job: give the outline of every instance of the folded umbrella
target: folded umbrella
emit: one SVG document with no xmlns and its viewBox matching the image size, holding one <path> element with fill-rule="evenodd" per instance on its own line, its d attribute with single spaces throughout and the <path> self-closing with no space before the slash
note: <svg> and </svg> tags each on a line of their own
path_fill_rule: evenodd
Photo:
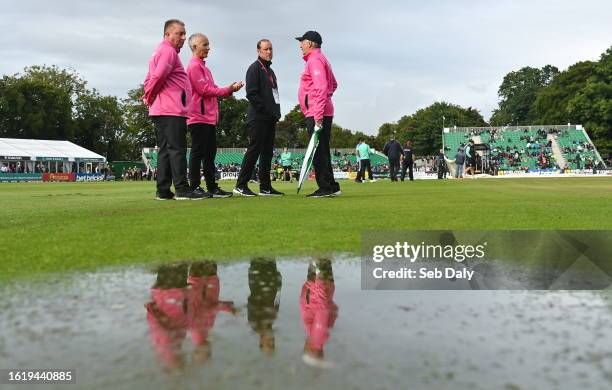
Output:
<svg viewBox="0 0 612 390">
<path fill-rule="evenodd" d="M 297 185 L 297 193 L 299 194 L 302 185 L 311 169 L 314 155 L 317 147 L 319 143 L 319 137 L 321 128 L 315 127 L 304 156 L 304 157 Z"/>
</svg>

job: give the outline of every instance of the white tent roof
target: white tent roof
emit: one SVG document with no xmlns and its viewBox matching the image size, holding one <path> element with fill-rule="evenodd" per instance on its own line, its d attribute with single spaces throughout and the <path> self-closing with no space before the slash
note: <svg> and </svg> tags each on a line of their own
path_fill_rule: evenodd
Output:
<svg viewBox="0 0 612 390">
<path fill-rule="evenodd" d="M 11 157 L 17 157 L 28 158 L 32 160 L 48 158 L 52 159 L 61 158 L 69 161 L 84 160 L 106 161 L 105 157 L 95 153 L 68 141 L 44 140 L 22 139 L 0 138 L 0 159 L 7 159 Z"/>
</svg>

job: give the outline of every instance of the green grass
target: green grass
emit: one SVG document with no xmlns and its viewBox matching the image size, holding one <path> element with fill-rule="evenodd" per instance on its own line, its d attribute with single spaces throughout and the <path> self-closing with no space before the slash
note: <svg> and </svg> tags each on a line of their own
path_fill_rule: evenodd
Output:
<svg viewBox="0 0 612 390">
<path fill-rule="evenodd" d="M 359 253 L 363 230 L 418 229 L 491 230 L 514 229 L 612 229 L 612 178 L 551 178 L 546 179 L 514 179 L 445 181 L 427 180 L 399 183 L 384 181 L 360 184 L 341 182 L 344 195 L 338 198 L 310 199 L 295 194 L 295 184 L 281 183 L 274 186 L 288 194 L 282 198 L 240 198 L 158 202 L 153 200 L 155 189 L 151 182 L 0 184 L 0 280 L 66 270 L 87 270 L 114 265 L 209 258 L 222 261 L 249 258 L 255 256 L 293 256 L 345 252 Z M 314 190 L 314 183 L 306 183 L 303 194 Z M 228 191 L 235 184 L 226 182 L 221 185 Z"/>
</svg>

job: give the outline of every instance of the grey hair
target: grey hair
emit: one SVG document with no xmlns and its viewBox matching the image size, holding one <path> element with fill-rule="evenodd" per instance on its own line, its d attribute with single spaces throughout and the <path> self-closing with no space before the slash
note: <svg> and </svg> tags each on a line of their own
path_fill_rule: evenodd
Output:
<svg viewBox="0 0 612 390">
<path fill-rule="evenodd" d="M 199 38 L 206 38 L 206 36 L 204 34 L 200 33 L 193 33 L 188 39 L 188 44 L 191 50 L 194 51 L 194 45 L 195 41 Z"/>
<path fill-rule="evenodd" d="M 317 43 L 307 39 L 303 40 L 311 44 L 313 48 L 320 48 L 321 46 L 321 45 Z"/>
</svg>

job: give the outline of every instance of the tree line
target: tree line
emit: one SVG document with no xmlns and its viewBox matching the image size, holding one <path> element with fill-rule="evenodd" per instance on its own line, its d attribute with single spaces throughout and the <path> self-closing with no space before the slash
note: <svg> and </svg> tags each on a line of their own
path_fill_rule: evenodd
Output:
<svg viewBox="0 0 612 390">
<path fill-rule="evenodd" d="M 612 46 L 596 61 L 582 61 L 561 72 L 551 64 L 540 68 L 524 67 L 505 76 L 498 90 L 499 103 L 488 124 L 477 109 L 444 102 L 437 102 L 410 115 L 405 115 L 395 122 L 381 124 L 376 136 L 353 131 L 334 124 L 332 130 L 332 148 L 353 148 L 361 138 L 379 150 L 392 136 L 401 141 L 410 139 L 417 154 L 433 154 L 442 146 L 441 131 L 443 124 L 447 127 L 562 124 L 568 123 L 583 124 L 602 155 L 609 155 L 612 151 Z M 88 87 L 87 82 L 73 69 L 61 69 L 56 66 L 30 66 L 20 74 L 6 75 L 0 79 L 0 138 L 62 139 L 73 142 L 104 156 L 110 161 L 140 159 L 141 148 L 156 145 L 155 133 L 146 108 L 141 101 L 142 85 L 128 91 L 126 99 L 102 95 L 96 90 Z M 246 115 L 248 104 L 247 100 L 232 97 L 220 100 L 220 121 L 218 127 L 218 146 L 223 147 L 246 147 L 248 143 Z M 277 124 L 276 145 L 301 148 L 309 143 L 301 110 L 296 106 Z"/>
</svg>

